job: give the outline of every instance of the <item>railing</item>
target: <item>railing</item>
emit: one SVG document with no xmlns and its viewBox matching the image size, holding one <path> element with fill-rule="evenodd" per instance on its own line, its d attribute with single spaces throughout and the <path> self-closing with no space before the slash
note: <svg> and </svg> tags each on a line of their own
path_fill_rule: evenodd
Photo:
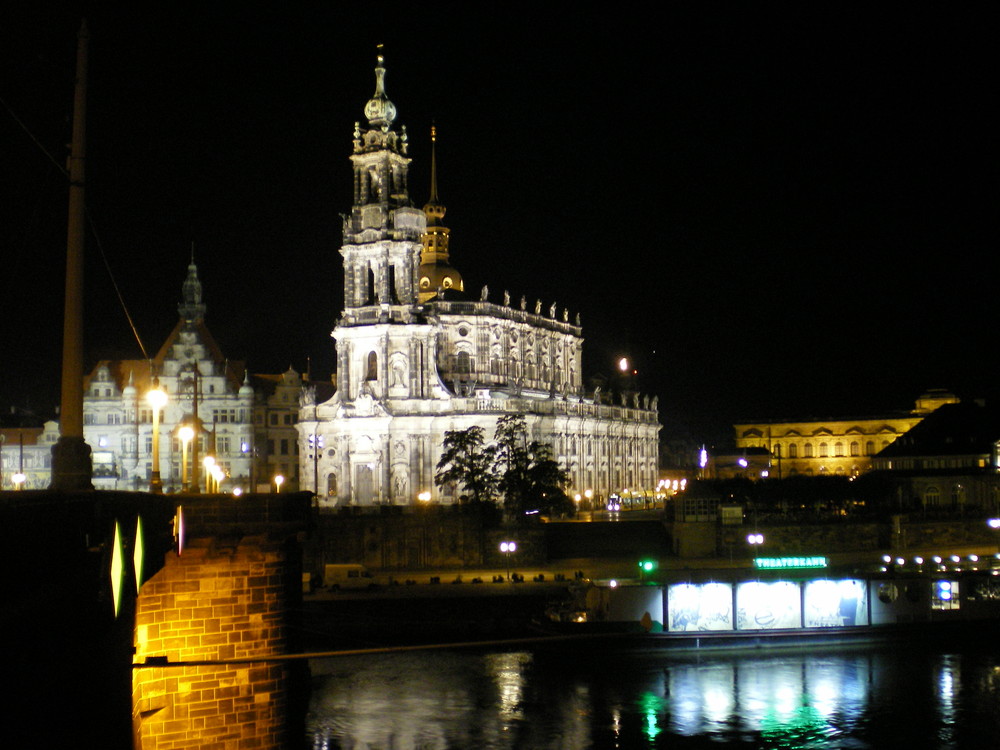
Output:
<svg viewBox="0 0 1000 750">
<path fill-rule="evenodd" d="M 597 418 L 654 424 L 658 422 L 657 410 L 561 400 L 562 399 L 498 398 L 472 397 L 470 398 L 455 398 L 452 402 L 455 410 L 473 413 L 519 413 Z M 418 400 L 403 399 L 392 403 L 393 414 L 439 414 L 439 406 L 437 402 L 429 403 Z"/>
<path fill-rule="evenodd" d="M 345 310 L 340 322 L 345 325 L 362 325 L 383 322 L 416 322 L 422 313 L 477 316 L 489 316 L 528 324 L 579 336 L 583 328 L 567 321 L 490 302 L 433 300 L 422 307 L 405 305 L 392 305 L 387 308 L 376 304 L 350 308 Z"/>
</svg>

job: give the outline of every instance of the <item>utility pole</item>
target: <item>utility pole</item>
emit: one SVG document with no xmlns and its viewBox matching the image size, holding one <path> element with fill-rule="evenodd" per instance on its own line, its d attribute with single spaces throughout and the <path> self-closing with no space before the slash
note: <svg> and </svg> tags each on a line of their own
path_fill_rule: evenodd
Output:
<svg viewBox="0 0 1000 750">
<path fill-rule="evenodd" d="M 77 64 L 74 103 L 72 143 L 69 161 L 69 203 L 66 266 L 60 421 L 60 437 L 52 449 L 52 488 L 61 491 L 93 490 L 91 449 L 85 442 L 83 432 L 83 289 L 85 230 L 84 172 L 88 45 L 89 37 L 86 21 L 82 21 L 78 37 Z"/>
</svg>

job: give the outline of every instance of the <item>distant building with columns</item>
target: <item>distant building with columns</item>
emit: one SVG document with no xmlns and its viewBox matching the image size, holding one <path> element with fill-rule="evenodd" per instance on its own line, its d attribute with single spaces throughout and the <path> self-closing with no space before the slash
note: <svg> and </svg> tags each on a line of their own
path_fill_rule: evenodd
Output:
<svg viewBox="0 0 1000 750">
<path fill-rule="evenodd" d="M 657 482 L 658 432 L 657 400 L 632 393 L 612 398 L 611 394 L 585 393 L 581 371 L 583 339 L 579 316 L 557 305 L 491 293 L 486 286 L 473 296 L 466 292 L 463 276 L 451 265 L 448 228 L 443 225 L 445 208 L 438 199 L 436 161 L 433 151 L 430 199 L 422 210 L 411 205 L 408 186 L 409 144 L 406 129 L 395 130 L 396 109 L 385 93 L 383 60 L 378 58 L 375 93 L 364 108 L 368 128 L 355 125 L 352 154 L 354 202 L 343 228 L 344 308 L 333 332 L 337 353 L 336 393 L 325 401 L 307 387 L 298 417 L 301 488 L 314 489 L 324 505 L 413 504 L 423 492 L 444 503 L 458 501 L 462 488 L 435 487 L 434 476 L 446 432 L 479 426 L 491 440 L 498 418 L 506 414 L 524 415 L 530 438 L 550 445 L 555 459 L 570 473 L 575 493 L 590 490 L 597 499 L 624 490 L 652 492 Z"/>
<path fill-rule="evenodd" d="M 871 469 L 873 457 L 915 426 L 942 405 L 960 401 L 953 394 L 940 390 L 932 390 L 918 398 L 912 411 L 904 412 L 889 412 L 878 415 L 818 418 L 780 419 L 734 424 L 736 452 L 731 458 L 738 459 L 742 450 L 763 449 L 770 455 L 769 466 L 761 468 L 759 454 L 754 454 L 755 478 L 759 478 L 761 471 L 774 478 L 798 475 L 817 476 L 856 476 Z M 737 463 L 735 471 L 744 477 L 746 465 Z M 726 475 L 720 467 L 719 476 Z"/>
</svg>

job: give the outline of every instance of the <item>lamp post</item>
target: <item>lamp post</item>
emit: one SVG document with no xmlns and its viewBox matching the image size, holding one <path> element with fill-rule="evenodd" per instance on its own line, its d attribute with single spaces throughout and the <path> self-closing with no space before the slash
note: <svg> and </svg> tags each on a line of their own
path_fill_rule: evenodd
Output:
<svg viewBox="0 0 1000 750">
<path fill-rule="evenodd" d="M 159 438 L 160 410 L 167 404 L 167 394 L 160 387 L 155 379 L 153 387 L 147 394 L 147 400 L 152 408 L 152 468 L 150 486 L 150 492 L 157 494 L 162 494 L 163 489 L 160 471 Z"/>
<path fill-rule="evenodd" d="M 182 491 L 186 491 L 189 489 L 188 476 L 188 447 L 194 436 L 194 431 L 189 425 L 184 425 L 178 431 L 178 437 L 181 441 L 182 453 L 182 460 L 181 483 Z"/>
<path fill-rule="evenodd" d="M 274 477 L 274 481 L 276 488 L 276 494 L 280 494 L 281 487 L 285 480 L 285 476 L 279 474 Z"/>
<path fill-rule="evenodd" d="M 225 472 L 220 465 L 217 463 L 212 466 L 211 474 L 212 473 L 214 493 L 221 493 L 221 485 L 226 476 Z"/>
<path fill-rule="evenodd" d="M 512 541 L 502 541 L 499 546 L 500 551 L 505 555 L 506 563 L 506 570 L 508 583 L 511 581 L 510 562 L 510 554 L 516 551 L 516 542 Z"/>
<path fill-rule="evenodd" d="M 213 468 L 215 464 L 215 460 L 213 456 L 209 455 L 204 458 L 203 463 L 205 470 L 205 490 L 207 494 L 211 494 L 213 491 Z"/>
</svg>

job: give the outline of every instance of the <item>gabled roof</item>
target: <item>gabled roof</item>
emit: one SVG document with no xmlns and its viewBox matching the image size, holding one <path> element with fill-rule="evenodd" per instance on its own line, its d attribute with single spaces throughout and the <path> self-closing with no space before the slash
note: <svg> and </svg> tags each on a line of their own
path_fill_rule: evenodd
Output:
<svg viewBox="0 0 1000 750">
<path fill-rule="evenodd" d="M 925 456 L 990 455 L 1000 437 L 1000 410 L 970 402 L 943 405 L 925 418 L 921 422 L 877 454 L 879 458 L 892 458 Z"/>
</svg>

